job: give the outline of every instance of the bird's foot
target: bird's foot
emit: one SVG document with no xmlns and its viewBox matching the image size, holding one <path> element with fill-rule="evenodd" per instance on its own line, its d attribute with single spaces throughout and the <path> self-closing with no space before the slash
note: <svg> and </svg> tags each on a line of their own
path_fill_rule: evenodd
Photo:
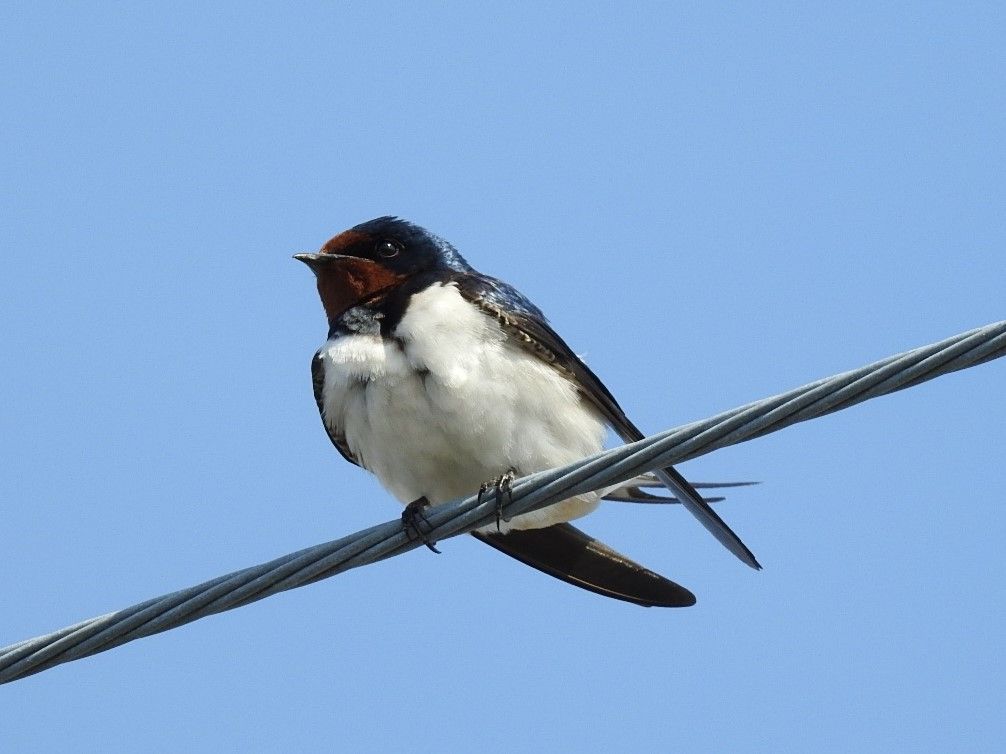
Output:
<svg viewBox="0 0 1006 754">
<path fill-rule="evenodd" d="M 423 514 L 423 510 L 431 505 L 428 499 L 424 496 L 417 499 L 407 504 L 402 514 L 402 521 L 405 532 L 410 541 L 419 538 L 433 553 L 442 554 L 435 546 L 436 542 L 431 542 L 424 533 L 420 526 L 420 521 L 429 529 L 434 528 Z"/>
<path fill-rule="evenodd" d="M 497 531 L 501 530 L 501 520 L 510 520 L 502 518 L 503 504 L 503 494 L 506 494 L 509 502 L 512 502 L 512 483 L 517 477 L 517 470 L 511 467 L 504 473 L 494 479 L 484 482 L 480 487 L 477 501 L 480 505 L 484 495 L 491 490 L 495 490 L 496 516 L 496 521 Z"/>
</svg>

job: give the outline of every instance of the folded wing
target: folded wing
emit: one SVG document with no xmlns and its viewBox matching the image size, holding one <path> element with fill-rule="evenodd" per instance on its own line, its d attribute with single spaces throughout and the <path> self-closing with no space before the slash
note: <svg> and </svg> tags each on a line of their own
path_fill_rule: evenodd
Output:
<svg viewBox="0 0 1006 754">
<path fill-rule="evenodd" d="M 511 286 L 496 279 L 476 273 L 466 273 L 457 280 L 461 294 L 498 320 L 502 328 L 514 335 L 514 342 L 568 376 L 577 386 L 582 396 L 592 404 L 625 442 L 639 441 L 645 437 L 626 415 L 610 392 L 599 379 L 550 326 L 542 313 Z M 743 562 L 755 569 L 762 568 L 751 551 L 677 470 L 670 466 L 652 472 L 682 504 L 718 541 Z M 500 305 L 504 299 L 508 306 Z"/>
</svg>

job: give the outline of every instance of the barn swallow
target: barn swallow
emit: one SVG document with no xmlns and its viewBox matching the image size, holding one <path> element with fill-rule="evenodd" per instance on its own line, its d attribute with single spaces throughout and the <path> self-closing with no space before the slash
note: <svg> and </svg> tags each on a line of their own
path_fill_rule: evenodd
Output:
<svg viewBox="0 0 1006 754">
<path fill-rule="evenodd" d="M 332 238 L 318 252 L 294 255 L 312 269 L 329 327 L 328 338 L 312 359 L 314 395 L 328 436 L 345 459 L 371 472 L 413 514 L 424 505 L 446 502 L 530 473 L 567 464 L 599 451 L 608 425 L 627 443 L 644 438 L 606 387 L 551 327 L 540 309 L 511 285 L 476 271 L 449 242 L 412 223 L 389 215 L 360 224 Z M 623 556 L 568 523 L 595 510 L 604 492 L 585 494 L 472 531 L 476 538 L 527 564 L 567 582 L 610 597 L 648 606 L 688 606 L 696 602 L 692 592 Z M 728 550 L 753 568 L 761 568 L 751 552 L 682 475 L 670 466 L 653 473 Z"/>
</svg>

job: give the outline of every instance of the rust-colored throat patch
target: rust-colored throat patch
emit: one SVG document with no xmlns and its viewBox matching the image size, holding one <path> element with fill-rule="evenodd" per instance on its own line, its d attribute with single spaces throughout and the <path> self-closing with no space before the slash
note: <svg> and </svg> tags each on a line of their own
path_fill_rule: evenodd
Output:
<svg viewBox="0 0 1006 754">
<path fill-rule="evenodd" d="M 392 288 L 404 281 L 404 277 L 371 260 L 357 257 L 344 256 L 327 262 L 317 272 L 317 288 L 328 319 L 333 320 L 347 310 L 384 290 Z"/>
</svg>

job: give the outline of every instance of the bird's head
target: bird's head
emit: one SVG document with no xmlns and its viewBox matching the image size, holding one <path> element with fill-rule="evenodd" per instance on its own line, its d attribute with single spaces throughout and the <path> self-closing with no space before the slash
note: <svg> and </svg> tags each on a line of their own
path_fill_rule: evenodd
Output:
<svg viewBox="0 0 1006 754">
<path fill-rule="evenodd" d="M 433 273 L 465 272 L 471 269 L 455 248 L 446 241 L 421 227 L 391 216 L 379 218 L 360 224 L 333 237 L 317 252 L 297 254 L 293 257 L 307 264 L 315 273 L 320 297 L 330 322 L 352 307 L 378 297 L 418 275 Z"/>
</svg>

